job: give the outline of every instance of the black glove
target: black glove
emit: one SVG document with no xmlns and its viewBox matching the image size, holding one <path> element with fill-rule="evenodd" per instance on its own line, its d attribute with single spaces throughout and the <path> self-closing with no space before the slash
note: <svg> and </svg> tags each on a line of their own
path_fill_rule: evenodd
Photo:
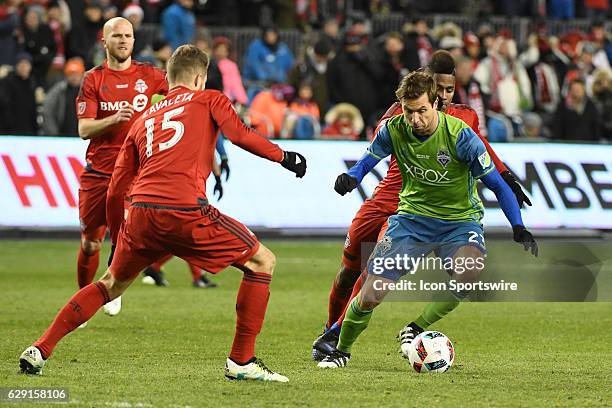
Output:
<svg viewBox="0 0 612 408">
<path fill-rule="evenodd" d="M 111 245 L 111 250 L 109 256 L 107 266 L 109 266 L 110 267 L 111 263 L 112 265 L 112 262 L 114 255 L 116 247 L 116 245 L 114 244 Z"/>
<path fill-rule="evenodd" d="M 230 168 L 228 164 L 228 160 L 225 156 L 224 158 L 221 158 L 220 167 L 221 171 L 221 175 L 223 175 L 223 171 L 227 172 L 226 173 L 226 182 L 229 178 L 230 172 Z"/>
<path fill-rule="evenodd" d="M 508 171 L 501 172 L 501 176 L 506 183 L 511 189 L 515 195 L 520 208 L 521 207 L 522 209 L 525 203 L 529 206 L 533 206 L 529 198 L 522 189 L 514 176 Z"/>
<path fill-rule="evenodd" d="M 223 195 L 223 190 L 221 176 L 219 176 L 215 175 L 215 183 L 213 191 L 213 193 L 218 193 L 217 202 L 218 200 L 219 202 Z"/>
<path fill-rule="evenodd" d="M 351 192 L 351 191 L 357 187 L 358 183 L 357 179 L 345 173 L 343 173 L 337 177 L 334 188 L 337 193 L 343 196 L 347 193 Z"/>
<path fill-rule="evenodd" d="M 513 226 L 513 237 L 514 241 L 523 244 L 525 251 L 531 250 L 531 252 L 536 258 L 538 255 L 538 246 L 532 235 L 524 226 L 520 225 Z"/>
<path fill-rule="evenodd" d="M 305 157 L 299 153 L 295 152 L 291 152 L 285 151 L 283 160 L 281 163 L 282 166 L 292 172 L 295 173 L 297 178 L 301 178 L 305 175 L 307 166 Z"/>
</svg>

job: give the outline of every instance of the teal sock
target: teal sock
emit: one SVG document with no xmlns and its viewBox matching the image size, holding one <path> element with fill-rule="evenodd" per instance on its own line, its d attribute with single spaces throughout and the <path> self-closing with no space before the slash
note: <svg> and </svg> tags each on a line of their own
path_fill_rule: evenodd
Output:
<svg viewBox="0 0 612 408">
<path fill-rule="evenodd" d="M 346 353 L 350 353 L 351 348 L 358 337 L 367 327 L 371 318 L 372 310 L 366 311 L 360 309 L 357 296 L 350 304 L 343 321 L 338 343 L 337 348 L 339 350 Z"/>
</svg>

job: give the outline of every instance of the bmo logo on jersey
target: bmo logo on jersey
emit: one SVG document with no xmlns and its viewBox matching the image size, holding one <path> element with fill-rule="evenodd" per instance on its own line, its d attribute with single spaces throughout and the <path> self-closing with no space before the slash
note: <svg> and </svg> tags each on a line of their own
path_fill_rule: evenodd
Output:
<svg viewBox="0 0 612 408">
<path fill-rule="evenodd" d="M 129 102 L 124 100 L 125 101 L 113 101 L 115 102 L 101 101 L 99 102 L 100 110 L 103 111 L 119 111 L 120 109 L 129 105 Z M 149 100 L 147 95 L 143 94 L 139 94 L 134 97 L 132 103 L 131 103 L 135 111 L 140 112 L 144 110 L 148 106 Z"/>
</svg>

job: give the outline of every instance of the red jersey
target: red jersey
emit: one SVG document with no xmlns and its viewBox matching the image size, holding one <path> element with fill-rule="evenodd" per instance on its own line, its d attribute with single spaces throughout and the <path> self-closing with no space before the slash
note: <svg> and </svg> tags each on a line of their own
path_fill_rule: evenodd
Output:
<svg viewBox="0 0 612 408">
<path fill-rule="evenodd" d="M 200 206 L 201 200 L 206 198 L 205 182 L 211 171 L 217 136 L 219 129 L 234 144 L 258 156 L 277 162 L 282 162 L 284 154 L 280 148 L 242 123 L 228 98 L 222 93 L 215 90 L 196 91 L 181 86 L 171 89 L 166 98 L 146 110 L 131 128 L 119 153 L 109 188 L 107 200 L 107 218 L 111 236 L 115 237 L 123 218 L 123 198 L 132 180 L 136 177 L 130 195 L 133 203 L 146 203 L 180 208 Z"/>
<path fill-rule="evenodd" d="M 399 193 L 402 188 L 402 178 L 394 156 L 392 156 L 389 168 L 385 177 L 380 182 L 374 192 L 372 199 L 380 202 L 383 207 L 387 209 L 393 207 L 395 212 L 399 199 Z M 471 127 L 484 144 L 497 169 L 500 173 L 508 170 L 496 154 L 486 139 L 481 134 L 479 130 L 479 122 L 477 114 L 472 108 L 466 105 L 456 104 L 450 104 L 444 113 L 462 120 Z M 395 102 L 387 111 L 380 120 L 377 126 L 376 133 L 383 124 L 385 120 L 402 113 L 401 103 Z"/>
<path fill-rule="evenodd" d="M 128 69 L 121 71 L 109 69 L 106 60 L 103 64 L 92 69 L 85 74 L 77 99 L 77 115 L 79 119 L 87 118 L 102 119 L 114 114 L 123 107 L 129 104 L 133 106 L 135 111 L 131 120 L 112 127 L 103 133 L 90 140 L 87 150 L 86 159 L 88 166 L 99 173 L 111 174 L 119 151 L 127 133 L 133 123 L 149 105 L 153 94 L 166 94 L 168 90 L 164 72 L 148 63 L 132 61 Z"/>
</svg>

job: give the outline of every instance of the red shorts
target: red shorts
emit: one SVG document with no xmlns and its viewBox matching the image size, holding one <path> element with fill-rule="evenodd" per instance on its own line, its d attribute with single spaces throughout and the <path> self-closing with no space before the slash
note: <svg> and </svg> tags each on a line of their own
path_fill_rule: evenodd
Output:
<svg viewBox="0 0 612 408">
<path fill-rule="evenodd" d="M 89 240 L 103 239 L 106 229 L 106 199 L 110 178 L 85 171 L 80 175 L 79 202 L 79 215 L 81 230 L 82 234 Z"/>
<path fill-rule="evenodd" d="M 221 213 L 217 209 L 210 205 L 194 211 L 145 207 L 133 204 L 129 209 L 127 218 L 121 229 L 111 267 L 111 272 L 116 279 L 126 281 L 134 279 L 142 269 L 168 254 L 172 254 L 183 259 L 189 263 L 212 273 L 216 273 L 231 265 L 242 266 L 259 250 L 259 242 L 253 233 L 241 223 Z"/>
<path fill-rule="evenodd" d="M 364 202 L 355 216 L 350 226 L 345 242 L 342 261 L 345 268 L 358 271 L 362 269 L 362 255 L 367 258 L 369 254 L 362 254 L 362 245 L 366 248 L 373 249 L 381 230 L 390 216 L 395 214 L 397 203 L 388 203 L 381 200 L 369 199 Z M 364 262 L 368 259 L 363 259 Z"/>
</svg>

